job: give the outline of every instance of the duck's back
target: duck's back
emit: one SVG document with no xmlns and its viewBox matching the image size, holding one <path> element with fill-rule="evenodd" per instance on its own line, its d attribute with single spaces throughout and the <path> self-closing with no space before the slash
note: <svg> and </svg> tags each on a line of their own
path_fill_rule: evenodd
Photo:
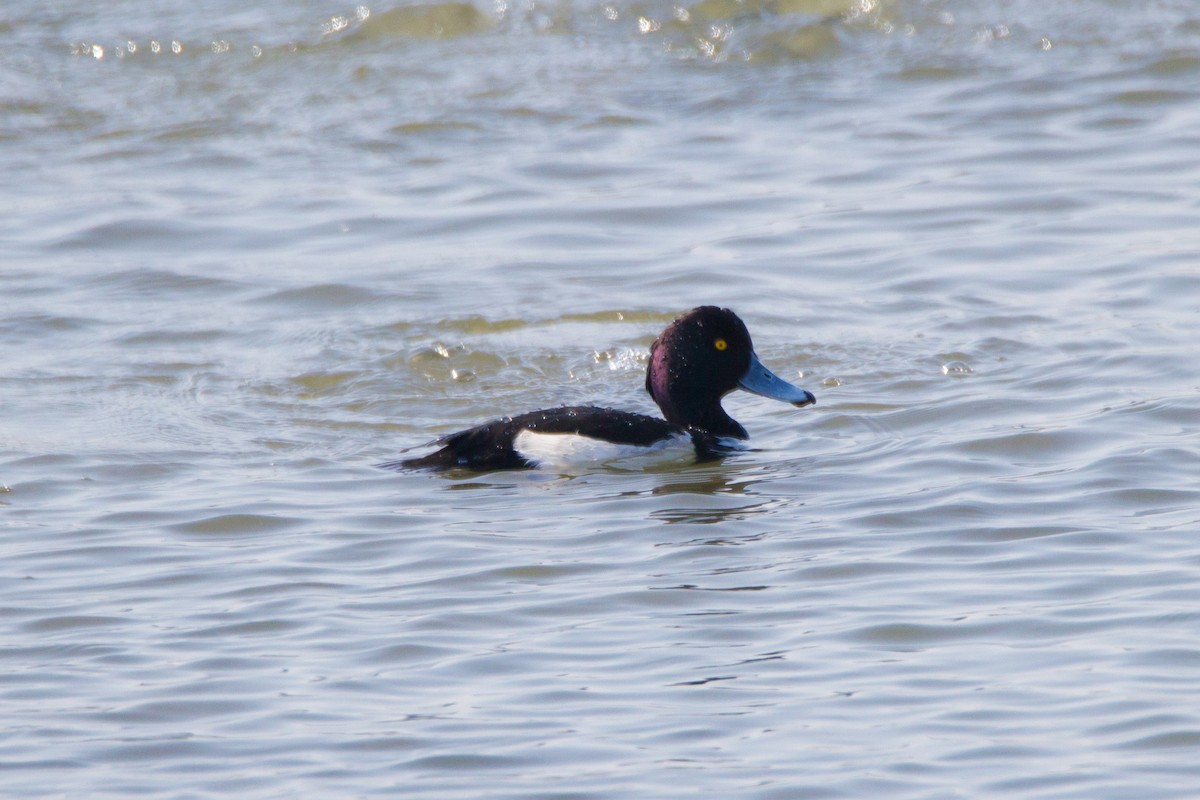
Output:
<svg viewBox="0 0 1200 800">
<path fill-rule="evenodd" d="M 441 447 L 429 455 L 381 465 L 389 468 L 438 469 L 461 467 L 477 470 L 536 468 L 557 453 L 562 454 L 571 449 L 562 439 L 568 436 L 583 437 L 593 443 L 640 448 L 651 448 L 677 440 L 696 452 L 695 435 L 687 429 L 658 418 L 631 412 L 593 406 L 570 406 L 531 412 L 512 417 L 507 417 L 444 436 L 431 443 Z"/>
</svg>

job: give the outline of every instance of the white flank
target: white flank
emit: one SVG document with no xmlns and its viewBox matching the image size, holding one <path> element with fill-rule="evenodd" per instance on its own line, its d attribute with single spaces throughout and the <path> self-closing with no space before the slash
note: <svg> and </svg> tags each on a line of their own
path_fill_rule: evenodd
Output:
<svg viewBox="0 0 1200 800">
<path fill-rule="evenodd" d="M 618 462 L 617 466 L 636 469 L 675 462 L 689 462 L 695 460 L 695 450 L 690 435 L 677 434 L 648 446 L 619 444 L 575 434 L 548 434 L 523 430 L 515 437 L 514 448 L 522 456 L 542 468 L 558 468 L 579 469 L 611 462 Z"/>
</svg>

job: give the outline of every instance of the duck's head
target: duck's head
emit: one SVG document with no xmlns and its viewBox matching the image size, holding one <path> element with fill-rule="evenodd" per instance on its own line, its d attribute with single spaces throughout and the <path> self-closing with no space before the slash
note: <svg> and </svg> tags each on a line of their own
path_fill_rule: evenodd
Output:
<svg viewBox="0 0 1200 800">
<path fill-rule="evenodd" d="M 701 429 L 715 435 L 746 439 L 749 434 L 722 409 L 721 398 L 738 388 L 800 407 L 816 402 L 812 394 L 781 379 L 762 364 L 755 354 L 748 330 L 740 318 L 730 310 L 711 306 L 701 306 L 681 316 L 669 325 L 652 345 L 646 380 L 646 388 L 669 422 Z"/>
</svg>

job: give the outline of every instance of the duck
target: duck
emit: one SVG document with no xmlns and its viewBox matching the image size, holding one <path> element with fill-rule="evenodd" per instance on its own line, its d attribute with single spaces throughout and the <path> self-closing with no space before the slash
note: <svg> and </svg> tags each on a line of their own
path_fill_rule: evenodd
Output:
<svg viewBox="0 0 1200 800">
<path fill-rule="evenodd" d="M 720 402 L 728 393 L 739 389 L 801 408 L 816 403 L 815 395 L 775 375 L 756 355 L 747 326 L 731 309 L 705 305 L 682 314 L 667 326 L 651 345 L 644 387 L 662 413 L 662 417 L 597 406 L 563 406 L 507 416 L 443 436 L 418 447 L 437 447 L 435 451 L 422 456 L 387 462 L 378 466 L 398 470 L 436 470 L 461 469 L 480 471 L 545 468 L 585 458 L 607 462 L 620 454 L 668 460 L 677 456 L 696 463 L 718 459 L 741 448 L 740 443 L 749 438 L 747 430 L 724 410 Z"/>
</svg>

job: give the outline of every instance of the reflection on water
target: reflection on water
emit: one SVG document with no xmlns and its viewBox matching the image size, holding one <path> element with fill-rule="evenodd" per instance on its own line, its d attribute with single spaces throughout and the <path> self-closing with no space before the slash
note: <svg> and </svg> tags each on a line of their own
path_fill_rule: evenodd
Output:
<svg viewBox="0 0 1200 800">
<path fill-rule="evenodd" d="M 743 521 L 758 515 L 779 512 L 790 504 L 778 498 L 760 499 L 752 487 L 761 482 L 761 478 L 744 478 L 735 466 L 728 470 L 696 469 L 696 476 L 685 472 L 675 476 L 653 487 L 652 494 L 657 497 L 666 497 L 685 504 L 653 511 L 650 517 L 668 524 L 716 524 Z"/>
</svg>

